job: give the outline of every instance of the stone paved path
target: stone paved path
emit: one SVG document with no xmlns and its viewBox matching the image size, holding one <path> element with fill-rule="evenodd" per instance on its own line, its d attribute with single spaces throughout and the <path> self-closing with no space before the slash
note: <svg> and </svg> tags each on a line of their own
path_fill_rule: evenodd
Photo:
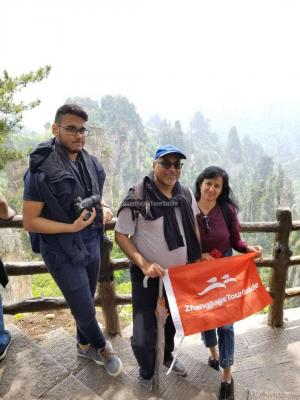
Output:
<svg viewBox="0 0 300 400">
<path fill-rule="evenodd" d="M 12 332 L 13 342 L 5 360 L 0 362 L 0 400 L 34 400 L 38 399 L 53 400 L 138 400 L 216 400 L 221 375 L 206 365 L 207 353 L 198 334 L 185 339 L 180 351 L 180 358 L 187 364 L 188 376 L 184 379 L 171 374 L 166 377 L 164 368 L 161 378 L 160 391 L 155 393 L 147 393 L 137 385 L 138 369 L 129 344 L 130 327 L 125 333 L 123 338 L 117 337 L 112 340 L 114 347 L 122 359 L 125 371 L 117 378 L 110 378 L 102 368 L 87 360 L 77 358 L 76 353 L 75 339 L 61 328 L 46 334 L 39 345 L 12 324 L 9 328 Z M 286 323 L 285 329 L 273 329 L 266 325 L 263 316 L 254 316 L 236 324 L 236 356 L 234 368 L 234 374 L 236 386 L 235 400 L 300 400 L 300 308 L 285 311 Z"/>
<path fill-rule="evenodd" d="M 263 315 L 253 316 L 246 319 L 235 324 L 235 337 L 236 349 L 235 362 L 233 368 L 233 374 L 237 383 L 249 389 L 274 392 L 294 392 L 300 394 L 300 308 L 285 310 L 284 316 L 285 320 L 285 325 L 284 329 L 269 327 L 266 323 L 266 317 Z M 198 357 L 202 362 L 206 362 L 208 355 L 207 350 L 201 342 L 200 335 L 194 335 L 183 340 L 182 352 Z"/>
</svg>

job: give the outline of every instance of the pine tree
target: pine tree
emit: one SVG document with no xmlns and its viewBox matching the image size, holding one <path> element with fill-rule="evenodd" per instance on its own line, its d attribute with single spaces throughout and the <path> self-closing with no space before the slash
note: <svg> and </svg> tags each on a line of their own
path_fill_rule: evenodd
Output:
<svg viewBox="0 0 300 400">
<path fill-rule="evenodd" d="M 10 159 L 16 158 L 19 154 L 15 150 L 11 150 L 7 144 L 10 134 L 21 128 L 21 123 L 24 111 L 32 109 L 40 104 L 40 100 L 36 100 L 28 103 L 27 104 L 22 101 L 15 101 L 15 95 L 22 91 L 27 85 L 38 82 L 46 78 L 49 74 L 51 67 L 47 66 L 43 68 L 40 68 L 36 71 L 23 74 L 18 77 L 11 77 L 6 70 L 4 71 L 2 76 L 0 76 L 0 170 L 4 167 L 5 163 Z"/>
</svg>

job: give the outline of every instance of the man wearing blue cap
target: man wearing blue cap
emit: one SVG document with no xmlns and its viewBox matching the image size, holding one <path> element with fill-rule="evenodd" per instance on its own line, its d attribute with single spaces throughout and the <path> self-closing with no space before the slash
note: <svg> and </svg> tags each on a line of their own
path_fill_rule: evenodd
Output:
<svg viewBox="0 0 300 400">
<path fill-rule="evenodd" d="M 153 168 L 150 174 L 135 186 L 130 189 L 118 212 L 118 219 L 115 229 L 115 235 L 117 243 L 132 262 L 130 270 L 132 285 L 133 324 L 133 335 L 130 340 L 134 354 L 140 367 L 140 382 L 150 390 L 154 373 L 155 361 L 156 323 L 155 311 L 158 294 L 159 278 L 164 275 L 164 269 L 189 262 L 193 262 L 201 258 L 201 250 L 195 217 L 199 212 L 195 198 L 190 190 L 179 183 L 180 174 L 183 165 L 182 160 L 187 158 L 179 149 L 172 145 L 166 145 L 157 149 L 153 161 Z M 165 338 L 164 365 L 170 368 L 173 358 L 175 329 L 170 313 L 165 324 Z M 179 375 L 184 377 L 187 373 L 185 367 L 180 361 L 176 360 L 172 370 Z M 148 288 L 143 288 L 143 280 L 145 276 L 153 278 L 148 281 Z"/>
</svg>

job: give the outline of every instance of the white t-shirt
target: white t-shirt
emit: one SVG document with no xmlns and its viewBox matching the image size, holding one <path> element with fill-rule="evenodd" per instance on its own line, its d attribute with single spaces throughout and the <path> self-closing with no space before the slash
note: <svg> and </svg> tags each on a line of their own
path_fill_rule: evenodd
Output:
<svg viewBox="0 0 300 400">
<path fill-rule="evenodd" d="M 138 250 L 147 261 L 157 263 L 164 268 L 166 268 L 187 263 L 187 253 L 186 240 L 184 232 L 180 207 L 175 207 L 175 213 L 179 228 L 184 241 L 184 246 L 171 251 L 169 250 L 164 236 L 163 221 L 163 216 L 155 220 L 145 220 L 140 214 L 133 222 L 131 210 L 128 208 L 124 208 L 119 214 L 117 222 L 115 227 L 115 231 L 127 235 L 132 236 L 132 241 Z M 192 199 L 192 208 L 195 217 L 199 212 L 198 205 L 191 191 Z"/>
</svg>

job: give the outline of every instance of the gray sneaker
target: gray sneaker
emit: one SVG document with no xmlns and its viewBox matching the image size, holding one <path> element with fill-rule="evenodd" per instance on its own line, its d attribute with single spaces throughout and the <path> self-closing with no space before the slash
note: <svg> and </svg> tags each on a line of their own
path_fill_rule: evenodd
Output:
<svg viewBox="0 0 300 400">
<path fill-rule="evenodd" d="M 187 371 L 185 367 L 182 362 L 180 362 L 177 358 L 173 366 L 172 371 L 176 373 L 179 376 L 185 377 L 187 375 Z M 170 360 L 165 362 L 164 361 L 164 366 L 167 366 L 165 367 L 170 368 L 171 364 L 172 364 L 172 360 Z"/>
<path fill-rule="evenodd" d="M 116 355 L 113 351 L 112 344 L 108 341 L 106 341 L 106 345 L 104 349 L 100 350 L 95 348 L 91 346 L 85 351 L 80 348 L 77 343 L 77 352 L 78 356 L 89 359 L 93 361 L 99 365 L 103 365 L 107 373 L 112 376 L 116 376 L 120 374 L 122 370 L 122 363 L 120 359 Z"/>
<path fill-rule="evenodd" d="M 82 350 L 77 342 L 77 355 L 80 357 L 88 359 L 93 361 L 99 365 L 101 365 L 102 360 L 98 354 L 97 349 L 91 346 L 86 350 Z"/>
<path fill-rule="evenodd" d="M 138 382 L 141 387 L 148 392 L 151 392 L 153 387 L 153 378 L 147 379 L 146 379 L 141 376 L 138 377 Z"/>
</svg>

